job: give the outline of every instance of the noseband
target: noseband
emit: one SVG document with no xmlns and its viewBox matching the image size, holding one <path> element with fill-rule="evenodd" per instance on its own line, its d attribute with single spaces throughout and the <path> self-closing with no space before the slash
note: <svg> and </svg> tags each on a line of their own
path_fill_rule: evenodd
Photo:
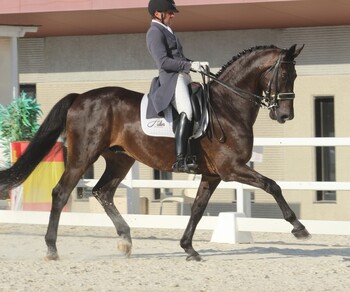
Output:
<svg viewBox="0 0 350 292">
<path fill-rule="evenodd" d="M 280 65 L 283 64 L 294 64 L 295 66 L 295 61 L 283 61 L 282 58 L 282 53 L 286 50 L 282 50 L 273 66 L 270 67 L 262 77 L 265 77 L 267 73 L 271 72 L 272 70 L 272 76 L 268 83 L 267 88 L 264 99 L 267 104 L 267 107 L 270 109 L 274 108 L 278 106 L 278 101 L 281 100 L 292 100 L 296 97 L 294 92 L 279 92 L 278 73 L 279 73 Z M 271 94 L 271 89 L 274 81 L 275 85 L 275 94 Z"/>
</svg>

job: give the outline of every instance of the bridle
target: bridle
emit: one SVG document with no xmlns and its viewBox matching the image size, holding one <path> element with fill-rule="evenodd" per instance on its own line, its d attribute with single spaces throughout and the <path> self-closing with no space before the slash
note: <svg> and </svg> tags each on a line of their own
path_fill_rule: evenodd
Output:
<svg viewBox="0 0 350 292">
<path fill-rule="evenodd" d="M 261 75 L 260 79 L 265 78 L 266 75 L 272 71 L 272 76 L 268 83 L 267 88 L 264 95 L 258 95 L 253 93 L 231 85 L 217 78 L 216 75 L 211 72 L 210 71 L 208 66 L 202 67 L 200 73 L 202 76 L 203 82 L 209 94 L 209 88 L 211 83 L 215 82 L 221 85 L 232 92 L 236 94 L 242 98 L 248 100 L 261 107 L 265 107 L 269 109 L 273 108 L 278 107 L 278 100 L 292 100 L 296 97 L 294 92 L 279 92 L 278 74 L 281 64 L 295 64 L 295 61 L 286 61 L 282 60 L 282 55 L 286 49 L 283 49 L 280 53 L 275 63 L 265 71 L 265 73 Z M 271 94 L 271 88 L 274 83 L 276 89 L 274 94 Z"/>
<path fill-rule="evenodd" d="M 267 107 L 270 109 L 277 107 L 278 107 L 278 101 L 281 100 L 292 100 L 296 97 L 294 92 L 279 92 L 278 73 L 279 73 L 280 65 L 283 64 L 291 64 L 295 65 L 296 61 L 283 61 L 282 58 L 282 54 L 285 50 L 284 48 L 280 53 L 278 58 L 274 64 L 270 68 L 266 70 L 265 74 L 262 75 L 261 78 L 264 78 L 268 73 L 272 71 L 272 76 L 268 83 L 267 88 L 264 99 L 268 103 Z M 273 82 L 275 83 L 275 94 L 271 95 L 271 90 Z"/>
</svg>

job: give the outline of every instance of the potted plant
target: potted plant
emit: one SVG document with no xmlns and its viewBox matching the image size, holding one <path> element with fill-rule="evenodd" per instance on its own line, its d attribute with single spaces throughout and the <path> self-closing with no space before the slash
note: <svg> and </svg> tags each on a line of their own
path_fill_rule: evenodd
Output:
<svg viewBox="0 0 350 292">
<path fill-rule="evenodd" d="M 13 100 L 6 108 L 0 104 L 0 146 L 3 151 L 3 155 L 5 159 L 4 165 L 0 167 L 9 167 L 11 162 L 11 155 L 10 146 L 12 142 L 21 141 L 30 141 L 34 136 L 39 127 L 38 120 L 42 115 L 42 112 L 35 98 L 27 97 L 26 93 L 22 92 L 18 98 Z"/>
</svg>

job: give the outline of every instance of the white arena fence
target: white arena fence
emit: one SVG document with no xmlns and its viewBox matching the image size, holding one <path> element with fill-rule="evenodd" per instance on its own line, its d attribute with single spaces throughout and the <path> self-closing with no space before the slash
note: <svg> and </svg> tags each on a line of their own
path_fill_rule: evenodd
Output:
<svg viewBox="0 0 350 292">
<path fill-rule="evenodd" d="M 254 189 L 253 187 L 235 182 L 223 182 L 217 187 L 223 189 L 236 189 L 237 195 L 237 212 L 220 213 L 219 216 L 204 216 L 198 225 L 198 229 L 214 230 L 212 241 L 232 243 L 243 242 L 251 242 L 250 232 L 291 232 L 292 226 L 283 219 L 250 218 L 245 215 L 250 213 L 250 198 L 244 191 Z M 200 181 L 178 180 L 144 180 L 138 179 L 138 170 L 132 169 L 119 187 L 127 187 L 127 198 L 128 214 L 122 215 L 132 228 L 158 228 L 185 229 L 190 216 L 162 215 L 142 215 L 136 214 L 139 207 L 139 201 L 138 188 L 170 188 L 177 189 L 192 188 L 196 189 Z M 255 138 L 254 146 L 350 146 L 350 138 L 341 138 Z M 88 226 L 113 226 L 106 214 L 88 213 L 77 213 L 63 212 L 61 216 L 60 225 Z M 300 220 L 312 234 L 350 235 L 350 221 Z M 0 222 L 5 223 L 36 224 L 48 224 L 49 212 L 17 211 L 0 210 Z M 278 183 L 283 190 L 350 190 L 350 182 L 320 182 L 300 181 L 296 182 L 286 181 L 279 181 Z M 80 180 L 78 187 L 93 187 L 98 180 Z"/>
</svg>

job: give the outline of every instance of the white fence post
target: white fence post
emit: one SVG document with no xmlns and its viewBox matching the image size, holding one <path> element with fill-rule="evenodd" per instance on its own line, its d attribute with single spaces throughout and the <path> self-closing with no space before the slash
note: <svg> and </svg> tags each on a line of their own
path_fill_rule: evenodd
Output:
<svg viewBox="0 0 350 292">
<path fill-rule="evenodd" d="M 139 179 L 139 164 L 140 163 L 136 162 L 129 171 L 124 181 L 126 183 L 127 187 L 127 213 L 130 214 L 139 214 L 140 212 L 140 202 L 139 189 L 137 188 L 133 188 L 133 181 Z"/>
<path fill-rule="evenodd" d="M 244 213 L 232 212 L 221 212 L 218 216 L 216 227 L 215 227 L 211 238 L 211 242 L 222 243 L 229 243 L 233 244 L 240 243 L 253 243 L 253 239 L 250 231 L 239 231 L 237 219 L 242 217 L 244 218 L 246 217 Z"/>
<path fill-rule="evenodd" d="M 244 189 L 244 184 L 238 184 L 236 191 L 236 212 L 220 212 L 218 216 L 218 220 L 215 228 L 212 235 L 211 242 L 222 243 L 252 243 L 253 239 L 251 233 L 246 231 L 239 231 L 237 222 L 237 218 L 244 217 L 251 217 L 251 204 L 250 191 Z"/>
<path fill-rule="evenodd" d="M 250 194 L 251 194 L 250 190 L 244 189 L 244 188 L 243 184 L 239 184 L 239 188 L 238 186 L 236 190 L 236 195 L 237 199 L 236 200 L 237 208 L 237 212 L 245 214 L 246 217 L 251 217 L 251 199 Z"/>
</svg>

